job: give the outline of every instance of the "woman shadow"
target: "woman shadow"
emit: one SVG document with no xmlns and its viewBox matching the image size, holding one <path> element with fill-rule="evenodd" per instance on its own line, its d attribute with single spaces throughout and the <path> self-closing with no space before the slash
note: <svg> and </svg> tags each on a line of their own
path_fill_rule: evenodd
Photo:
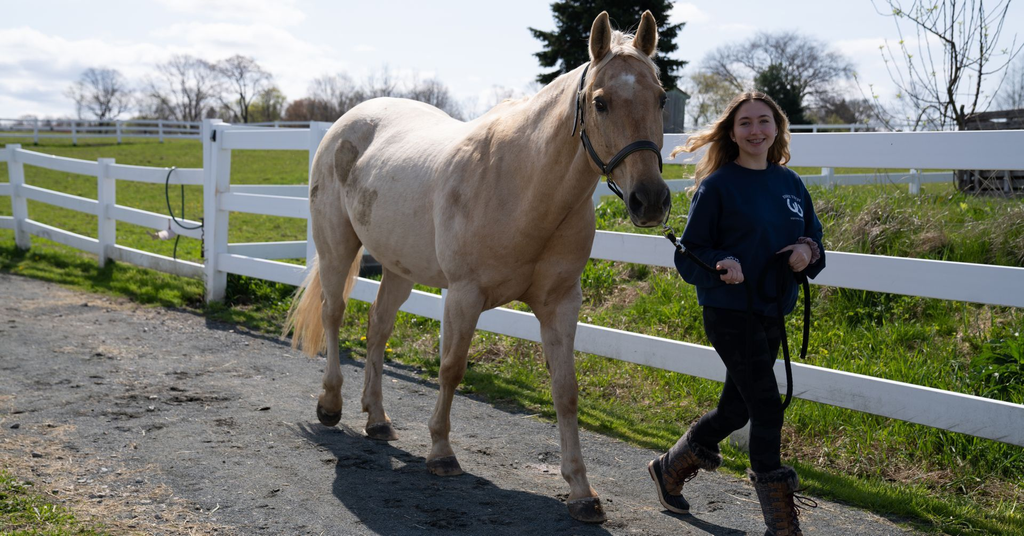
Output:
<svg viewBox="0 0 1024 536">
<path fill-rule="evenodd" d="M 487 479 L 468 473 L 455 477 L 437 477 L 427 471 L 424 458 L 395 447 L 390 443 L 375 441 L 343 424 L 336 428 L 303 423 L 296 425 L 297 434 L 335 457 L 324 461 L 335 466 L 335 478 L 332 490 L 335 497 L 361 522 L 361 526 L 381 535 L 438 534 L 477 534 L 489 536 L 539 534 L 610 535 L 601 525 L 589 525 L 571 519 L 564 503 L 554 498 L 514 489 L 503 489 Z"/>
</svg>

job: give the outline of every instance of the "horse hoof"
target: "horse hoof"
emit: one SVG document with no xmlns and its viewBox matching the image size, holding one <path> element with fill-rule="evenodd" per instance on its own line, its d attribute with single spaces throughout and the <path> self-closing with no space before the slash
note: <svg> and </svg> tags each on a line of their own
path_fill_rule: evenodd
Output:
<svg viewBox="0 0 1024 536">
<path fill-rule="evenodd" d="M 432 474 L 440 476 L 454 476 L 463 474 L 463 471 L 459 463 L 454 455 L 439 458 L 432 460 L 428 460 L 426 463 L 428 469 Z"/>
<path fill-rule="evenodd" d="M 391 422 L 384 422 L 367 426 L 364 431 L 368 437 L 375 440 L 388 441 L 393 441 L 398 439 L 398 435 L 394 429 Z"/>
<path fill-rule="evenodd" d="M 338 424 L 341 418 L 341 412 L 333 413 L 329 413 L 325 411 L 322 405 L 318 402 L 316 409 L 316 413 L 319 420 L 324 426 L 332 427 Z"/>
<path fill-rule="evenodd" d="M 602 523 L 608 520 L 598 497 L 587 497 L 585 498 L 571 500 L 567 502 L 568 509 L 571 517 L 579 521 L 587 523 Z"/>
</svg>

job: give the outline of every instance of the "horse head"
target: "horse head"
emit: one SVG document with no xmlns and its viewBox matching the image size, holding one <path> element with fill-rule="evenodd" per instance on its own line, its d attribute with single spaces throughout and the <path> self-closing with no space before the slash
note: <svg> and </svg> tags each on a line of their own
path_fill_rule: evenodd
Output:
<svg viewBox="0 0 1024 536">
<path fill-rule="evenodd" d="M 656 51 L 658 37 L 657 24 L 649 11 L 645 11 L 635 36 L 612 31 L 606 11 L 594 20 L 589 40 L 590 64 L 584 72 L 577 98 L 577 114 L 584 146 L 590 155 L 591 164 L 608 179 L 609 186 L 625 202 L 632 224 L 641 227 L 657 226 L 667 219 L 671 206 L 669 190 L 661 175 L 661 149 L 663 142 L 663 126 L 662 111 L 666 101 L 666 94 L 659 81 L 658 70 L 652 58 Z"/>
</svg>

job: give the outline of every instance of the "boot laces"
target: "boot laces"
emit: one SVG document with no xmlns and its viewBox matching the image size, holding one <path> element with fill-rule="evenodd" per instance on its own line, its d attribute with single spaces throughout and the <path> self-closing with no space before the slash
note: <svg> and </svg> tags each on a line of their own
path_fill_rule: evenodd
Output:
<svg viewBox="0 0 1024 536">
<path fill-rule="evenodd" d="M 818 507 L 818 503 L 809 497 L 798 495 L 798 493 L 805 491 L 806 487 L 802 489 L 796 490 L 790 494 L 790 496 L 793 514 L 795 519 L 799 517 L 802 510 L 805 510 Z"/>
</svg>

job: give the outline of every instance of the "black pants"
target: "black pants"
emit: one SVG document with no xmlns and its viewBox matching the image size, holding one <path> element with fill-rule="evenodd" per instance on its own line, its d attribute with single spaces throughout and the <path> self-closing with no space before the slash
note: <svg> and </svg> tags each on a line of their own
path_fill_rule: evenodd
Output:
<svg viewBox="0 0 1024 536">
<path fill-rule="evenodd" d="M 704 306 L 703 315 L 706 334 L 727 368 L 727 375 L 717 408 L 702 416 L 691 433 L 691 440 L 709 448 L 714 447 L 734 431 L 743 427 L 750 420 L 749 453 L 751 468 L 754 472 L 764 473 L 781 468 L 780 448 L 783 413 L 779 390 L 773 370 L 781 341 L 781 330 L 777 318 L 754 314 L 752 319 L 746 312 Z"/>
</svg>

